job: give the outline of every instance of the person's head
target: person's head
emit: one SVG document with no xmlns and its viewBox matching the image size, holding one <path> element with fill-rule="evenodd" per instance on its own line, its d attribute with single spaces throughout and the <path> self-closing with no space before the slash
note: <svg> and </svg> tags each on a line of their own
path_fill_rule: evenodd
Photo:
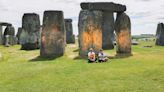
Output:
<svg viewBox="0 0 164 92">
<path fill-rule="evenodd" d="M 93 52 L 93 48 L 90 48 L 89 51 L 92 52 Z"/>
</svg>

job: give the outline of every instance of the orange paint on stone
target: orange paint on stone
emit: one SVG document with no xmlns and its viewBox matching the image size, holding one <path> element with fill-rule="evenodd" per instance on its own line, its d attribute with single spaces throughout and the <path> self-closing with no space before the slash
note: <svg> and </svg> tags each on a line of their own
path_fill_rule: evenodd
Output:
<svg viewBox="0 0 164 92">
<path fill-rule="evenodd" d="M 131 45 L 131 41 L 130 34 L 128 30 L 129 29 L 124 29 L 120 31 L 121 32 L 117 34 L 117 40 L 118 44 L 117 42 L 118 45 L 121 49 L 123 51 L 129 50 L 129 49 Z"/>
<path fill-rule="evenodd" d="M 102 39 L 102 34 L 100 28 L 97 28 L 93 26 L 89 26 L 87 30 L 82 33 L 82 40 L 83 46 L 82 50 L 87 50 L 91 47 L 97 50 L 101 49 Z"/>
<path fill-rule="evenodd" d="M 54 25 L 55 26 L 51 26 L 51 27 L 47 29 L 43 29 L 46 30 L 42 32 L 42 36 L 41 41 L 42 39 L 42 45 L 45 49 L 45 52 L 48 53 L 52 52 L 54 50 L 52 46 L 54 46 L 59 43 L 61 43 L 65 40 L 64 39 L 62 40 L 60 39 L 61 37 L 60 38 L 61 34 L 60 30 L 58 26 Z M 46 38 L 45 36 L 46 34 Z"/>
</svg>

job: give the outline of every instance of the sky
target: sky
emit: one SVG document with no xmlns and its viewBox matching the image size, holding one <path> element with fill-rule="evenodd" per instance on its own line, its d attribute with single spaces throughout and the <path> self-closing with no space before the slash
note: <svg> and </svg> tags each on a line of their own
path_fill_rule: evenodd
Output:
<svg viewBox="0 0 164 92">
<path fill-rule="evenodd" d="M 156 33 L 157 25 L 160 22 L 164 22 L 164 4 L 163 0 L 0 0 L 0 22 L 7 22 L 12 23 L 16 30 L 17 32 L 17 28 L 22 26 L 21 25 L 22 17 L 24 13 L 36 13 L 40 15 L 40 19 L 42 24 L 43 14 L 43 12 L 46 10 L 62 10 L 64 13 L 64 17 L 73 19 L 73 30 L 74 34 L 78 35 L 78 25 L 77 27 L 78 22 L 78 18 L 80 10 L 81 10 L 80 5 L 81 2 L 112 2 L 121 4 L 126 5 L 127 9 L 127 10 L 125 13 L 130 16 L 132 28 L 131 31 L 132 31 L 132 35 L 147 34 L 154 34 Z"/>
</svg>

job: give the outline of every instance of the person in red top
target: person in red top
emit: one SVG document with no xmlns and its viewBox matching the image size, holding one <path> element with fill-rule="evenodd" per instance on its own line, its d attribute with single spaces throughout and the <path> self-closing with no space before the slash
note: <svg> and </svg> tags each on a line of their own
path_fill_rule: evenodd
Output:
<svg viewBox="0 0 164 92">
<path fill-rule="evenodd" d="M 88 63 L 92 63 L 97 61 L 96 60 L 95 53 L 92 48 L 90 48 L 88 54 Z"/>
</svg>

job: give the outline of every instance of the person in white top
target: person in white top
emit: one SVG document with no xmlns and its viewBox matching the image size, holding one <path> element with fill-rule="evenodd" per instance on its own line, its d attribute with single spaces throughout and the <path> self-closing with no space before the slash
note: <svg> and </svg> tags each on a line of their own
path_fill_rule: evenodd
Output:
<svg viewBox="0 0 164 92">
<path fill-rule="evenodd" d="M 102 49 L 101 49 L 99 53 L 98 54 L 98 62 L 106 62 L 108 60 L 108 56 L 104 53 Z"/>
<path fill-rule="evenodd" d="M 96 58 L 95 53 L 92 48 L 90 48 L 88 54 L 88 63 L 91 63 L 96 62 Z"/>
</svg>

